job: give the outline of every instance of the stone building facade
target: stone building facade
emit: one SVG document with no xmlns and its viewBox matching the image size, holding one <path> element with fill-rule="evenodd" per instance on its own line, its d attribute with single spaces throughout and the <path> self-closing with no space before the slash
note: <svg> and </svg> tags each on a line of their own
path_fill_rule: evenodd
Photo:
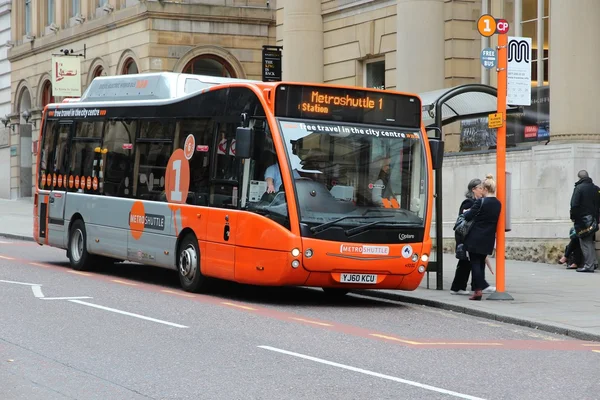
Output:
<svg viewBox="0 0 600 400">
<path fill-rule="evenodd" d="M 7 52 L 12 68 L 10 97 L 12 101 L 12 111 L 10 115 L 10 147 L 16 149 L 10 156 L 10 198 L 31 196 L 35 172 L 32 151 L 37 146 L 42 108 L 50 102 L 63 100 L 52 96 L 51 65 L 52 54 L 59 53 L 62 49 L 73 50 L 74 54 L 85 54 L 81 59 L 81 79 L 82 93 L 95 76 L 161 71 L 182 72 L 253 79 L 262 79 L 262 45 L 275 45 L 275 1 L 258 0 L 19 0 L 12 3 L 11 30 L 14 46 Z"/>
<path fill-rule="evenodd" d="M 277 4 L 277 44 L 283 46 L 283 80 L 326 82 L 420 93 L 472 83 L 496 84 L 496 73 L 481 67 L 480 50 L 497 45 L 497 36 L 485 39 L 477 32 L 477 20 L 483 13 L 508 20 L 511 26 L 508 35 L 532 37 L 532 90 L 552 92 L 551 96 L 535 98 L 534 102 L 549 102 L 549 111 L 545 111 L 544 122 L 528 128 L 524 136 L 533 134 L 534 139 L 509 149 L 507 157 L 507 170 L 511 172 L 509 201 L 512 230 L 507 233 L 507 257 L 554 262 L 565 247 L 571 222 L 569 218 L 569 201 L 579 169 L 585 169 L 600 183 L 600 114 L 596 110 L 595 97 L 600 91 L 600 82 L 594 74 L 600 64 L 600 53 L 588 49 L 589 40 L 600 36 L 600 26 L 595 20 L 600 13 L 600 0 L 279 0 Z M 461 124 L 457 123 L 444 128 L 447 152 L 443 168 L 444 236 L 450 250 L 453 236 L 451 228 L 469 180 L 496 171 L 496 158 L 493 148 L 461 153 Z"/>
<path fill-rule="evenodd" d="M 11 44 L 11 23 L 10 19 L 11 5 L 11 1 L 5 0 L 0 0 L 0 198 L 9 198 L 10 194 L 10 164 L 11 158 L 10 154 L 11 150 L 9 140 L 10 136 L 9 117 L 11 113 L 11 84 L 10 73 L 11 69 L 7 54 Z"/>
</svg>

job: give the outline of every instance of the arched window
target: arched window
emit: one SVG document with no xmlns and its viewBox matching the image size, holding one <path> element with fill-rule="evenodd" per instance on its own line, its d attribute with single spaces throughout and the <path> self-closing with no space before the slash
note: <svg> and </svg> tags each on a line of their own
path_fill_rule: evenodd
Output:
<svg viewBox="0 0 600 400">
<path fill-rule="evenodd" d="M 122 73 L 123 74 L 136 74 L 138 73 L 138 69 L 137 65 L 133 59 L 129 57 L 125 62 L 123 66 Z"/>
<path fill-rule="evenodd" d="M 96 77 L 102 76 L 104 70 L 102 66 L 97 66 L 94 70 L 92 74 L 92 79 Z"/>
<path fill-rule="evenodd" d="M 185 73 L 203 75 L 223 77 L 236 77 L 233 68 L 224 60 L 218 56 L 210 55 L 202 55 L 193 59 L 187 63 L 182 72 Z"/>
<path fill-rule="evenodd" d="M 42 108 L 46 106 L 48 104 L 53 103 L 55 102 L 55 98 L 52 94 L 52 85 L 50 81 L 46 80 L 43 85 L 43 88 L 41 94 L 41 104 Z"/>
</svg>

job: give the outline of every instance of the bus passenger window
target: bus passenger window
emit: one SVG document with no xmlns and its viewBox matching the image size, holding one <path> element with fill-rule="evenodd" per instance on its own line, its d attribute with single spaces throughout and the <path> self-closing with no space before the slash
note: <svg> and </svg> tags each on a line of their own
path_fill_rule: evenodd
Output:
<svg viewBox="0 0 600 400">
<path fill-rule="evenodd" d="M 105 152 L 102 157 L 103 171 L 101 182 L 103 183 L 103 193 L 110 196 L 125 197 L 131 197 L 133 184 L 132 180 L 133 172 L 133 147 L 137 125 L 137 120 L 110 120 L 107 124 L 103 149 Z"/>
<path fill-rule="evenodd" d="M 134 197 L 144 200 L 163 201 L 166 199 L 164 195 L 165 177 L 165 173 L 168 162 L 173 150 L 173 125 L 166 121 L 154 120 L 147 120 L 140 123 L 140 132 L 136 144 L 134 171 L 133 193 Z"/>
<path fill-rule="evenodd" d="M 91 186 L 88 190 L 87 185 L 75 185 L 75 181 L 74 177 L 89 177 L 99 179 L 101 152 L 96 152 L 101 146 L 103 122 L 78 121 L 76 126 L 75 133 L 70 146 L 70 156 L 68 172 L 68 176 L 73 178 L 69 183 L 65 182 L 64 185 L 70 191 L 76 191 L 94 194 L 101 192 L 101 185 Z"/>
<path fill-rule="evenodd" d="M 213 146 L 214 140 L 214 124 L 212 119 L 206 118 L 201 119 L 188 119 L 179 121 L 176 128 L 178 140 L 177 144 L 177 148 L 184 148 L 189 135 L 193 135 L 195 148 L 189 161 L 190 171 L 190 182 L 187 203 L 202 206 L 208 206 L 209 190 L 209 181 L 210 151 Z"/>
<path fill-rule="evenodd" d="M 215 165 L 213 178 L 213 182 L 210 193 L 210 205 L 217 207 L 227 207 L 225 208 L 237 207 L 238 203 L 238 177 L 240 161 L 235 156 L 235 144 L 236 124 L 220 124 L 216 140 L 216 150 L 211 153 L 215 155 Z"/>
</svg>

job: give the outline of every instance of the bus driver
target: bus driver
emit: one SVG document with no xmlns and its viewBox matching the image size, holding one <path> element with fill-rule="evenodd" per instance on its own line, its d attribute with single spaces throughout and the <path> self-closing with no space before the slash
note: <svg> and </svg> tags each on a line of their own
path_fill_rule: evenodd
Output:
<svg viewBox="0 0 600 400">
<path fill-rule="evenodd" d="M 282 184 L 282 179 L 280 170 L 279 166 L 277 162 L 271 165 L 266 169 L 264 177 L 267 184 L 267 193 L 274 193 L 278 192 Z M 301 177 L 297 170 L 293 169 L 293 175 L 294 179 L 299 179 Z"/>
</svg>

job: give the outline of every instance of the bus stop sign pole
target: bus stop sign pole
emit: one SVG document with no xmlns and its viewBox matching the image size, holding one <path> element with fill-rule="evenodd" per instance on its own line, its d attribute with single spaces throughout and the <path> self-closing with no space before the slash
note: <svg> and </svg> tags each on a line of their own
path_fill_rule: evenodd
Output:
<svg viewBox="0 0 600 400">
<path fill-rule="evenodd" d="M 502 206 L 497 226 L 496 237 L 496 291 L 488 296 L 486 300 L 513 300 L 512 296 L 505 291 L 505 258 L 506 198 L 506 124 L 507 90 L 508 38 L 509 23 L 502 19 L 496 19 L 487 14 L 481 16 L 478 21 L 478 30 L 482 36 L 491 36 L 498 33 L 497 60 L 497 71 L 498 75 L 497 84 L 497 113 L 489 115 L 488 122 L 489 126 L 497 128 L 497 139 L 496 148 L 497 166 L 496 170 L 497 178 L 497 197 Z"/>
</svg>

